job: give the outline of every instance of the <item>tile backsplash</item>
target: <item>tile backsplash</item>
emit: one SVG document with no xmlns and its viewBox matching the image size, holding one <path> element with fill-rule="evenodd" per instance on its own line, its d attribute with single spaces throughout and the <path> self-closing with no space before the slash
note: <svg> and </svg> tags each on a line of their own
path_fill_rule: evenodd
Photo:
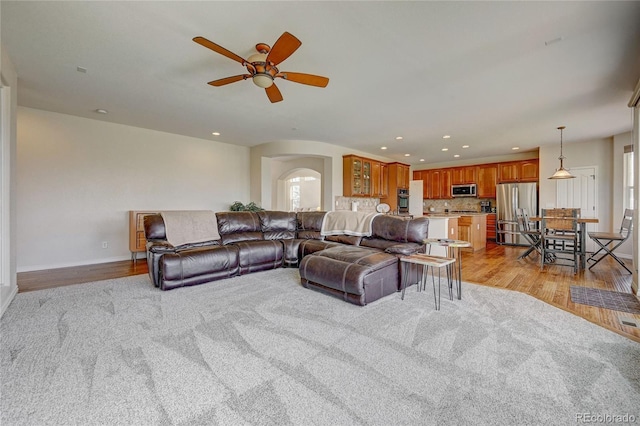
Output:
<svg viewBox="0 0 640 426">
<path fill-rule="evenodd" d="M 380 202 L 379 198 L 348 197 L 347 197 L 337 196 L 335 198 L 334 208 L 336 211 L 343 210 L 353 210 L 353 203 L 357 203 L 357 211 L 370 212 L 376 212 L 376 207 Z"/>
<path fill-rule="evenodd" d="M 462 198 L 446 199 L 427 199 L 423 200 L 423 212 L 429 212 L 432 207 L 435 212 L 443 212 L 448 209 L 450 211 L 461 210 L 476 211 L 480 212 L 480 201 L 490 201 L 492 208 L 496 207 L 496 199 L 483 199 L 471 197 L 460 197 Z"/>
</svg>

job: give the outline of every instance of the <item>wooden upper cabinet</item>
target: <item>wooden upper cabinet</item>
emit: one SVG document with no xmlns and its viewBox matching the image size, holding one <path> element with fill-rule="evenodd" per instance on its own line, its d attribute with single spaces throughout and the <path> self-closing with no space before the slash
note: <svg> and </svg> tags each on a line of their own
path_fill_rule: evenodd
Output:
<svg viewBox="0 0 640 426">
<path fill-rule="evenodd" d="M 423 191 L 424 198 L 431 199 L 447 199 L 451 198 L 451 169 L 435 169 L 433 170 L 427 170 L 422 172 L 424 189 L 425 187 L 427 191 Z"/>
<path fill-rule="evenodd" d="M 410 175 L 410 166 L 399 163 L 397 163 L 397 170 L 396 168 L 397 176 L 397 185 L 399 189 L 409 189 Z"/>
<path fill-rule="evenodd" d="M 389 190 L 389 182 L 388 184 L 389 173 L 388 164 L 355 155 L 345 155 L 343 158 L 343 196 L 348 197 L 369 197 L 384 198 L 388 196 Z"/>
<path fill-rule="evenodd" d="M 371 161 L 371 189 L 372 187 L 371 197 L 384 198 L 388 196 L 388 169 L 387 164 L 376 161 Z"/>
<path fill-rule="evenodd" d="M 477 183 L 477 166 L 466 166 L 462 167 L 451 168 L 451 183 L 455 185 L 456 184 L 466 184 Z"/>
<path fill-rule="evenodd" d="M 380 162 L 372 161 L 371 164 L 371 196 L 375 197 L 379 197 L 381 192 L 380 185 L 380 174 L 381 176 Z"/>
<path fill-rule="evenodd" d="M 428 170 L 425 170 L 421 171 L 414 171 L 413 174 L 413 180 L 422 180 L 423 184 L 423 199 L 428 199 L 430 191 L 428 179 L 429 179 Z"/>
<path fill-rule="evenodd" d="M 371 160 L 351 155 L 343 156 L 343 196 L 370 196 L 371 192 Z"/>
<path fill-rule="evenodd" d="M 477 192 L 478 198 L 496 198 L 496 187 L 498 175 L 498 164 L 485 164 L 483 165 L 477 166 Z"/>
<path fill-rule="evenodd" d="M 389 187 L 388 183 L 389 177 L 389 169 L 387 163 L 380 163 L 380 198 L 386 198 L 389 194 Z"/>
<path fill-rule="evenodd" d="M 520 173 L 520 177 L 521 181 L 533 181 L 537 182 L 539 178 L 539 162 L 537 159 L 531 160 L 521 161 L 519 169 Z"/>
<path fill-rule="evenodd" d="M 513 162 L 507 163 L 498 163 L 498 174 L 500 182 L 518 182 L 518 168 L 517 163 Z"/>
<path fill-rule="evenodd" d="M 498 163 L 499 170 L 498 171 L 498 181 L 502 183 L 511 182 L 538 182 L 538 159 L 533 159 L 531 160 L 518 161 L 502 163 Z"/>
</svg>

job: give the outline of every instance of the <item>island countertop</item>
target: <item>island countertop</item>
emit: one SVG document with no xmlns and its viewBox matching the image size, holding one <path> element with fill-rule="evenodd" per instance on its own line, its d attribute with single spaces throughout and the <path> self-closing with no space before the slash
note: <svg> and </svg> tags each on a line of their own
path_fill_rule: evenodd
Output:
<svg viewBox="0 0 640 426">
<path fill-rule="evenodd" d="M 447 217 L 452 218 L 450 217 L 472 216 L 485 216 L 491 213 L 483 212 L 450 212 L 446 213 L 440 212 L 423 212 L 423 216 L 432 217 L 436 218 L 439 217 Z"/>
</svg>

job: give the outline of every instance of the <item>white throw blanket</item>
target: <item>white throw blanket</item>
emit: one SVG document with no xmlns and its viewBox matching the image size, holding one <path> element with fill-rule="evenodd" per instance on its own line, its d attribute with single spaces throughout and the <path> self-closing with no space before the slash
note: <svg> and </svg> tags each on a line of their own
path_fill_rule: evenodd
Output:
<svg viewBox="0 0 640 426">
<path fill-rule="evenodd" d="M 174 246 L 178 246 L 189 243 L 195 243 L 221 239 L 218 230 L 216 217 L 213 211 L 171 211 L 161 212 L 164 222 L 167 241 Z"/>
<path fill-rule="evenodd" d="M 365 212 L 343 211 L 332 211 L 325 214 L 321 229 L 321 236 L 335 235 L 372 236 L 372 222 L 374 217 L 381 214 L 376 212 L 370 213 Z"/>
</svg>

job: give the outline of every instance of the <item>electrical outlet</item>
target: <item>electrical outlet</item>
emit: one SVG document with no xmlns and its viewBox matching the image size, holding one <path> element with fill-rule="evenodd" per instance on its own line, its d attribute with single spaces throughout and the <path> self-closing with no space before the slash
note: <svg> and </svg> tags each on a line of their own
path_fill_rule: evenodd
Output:
<svg viewBox="0 0 640 426">
<path fill-rule="evenodd" d="M 108 243 L 109 242 L 106 241 L 102 242 L 102 247 L 103 249 L 107 249 L 108 247 Z"/>
</svg>

